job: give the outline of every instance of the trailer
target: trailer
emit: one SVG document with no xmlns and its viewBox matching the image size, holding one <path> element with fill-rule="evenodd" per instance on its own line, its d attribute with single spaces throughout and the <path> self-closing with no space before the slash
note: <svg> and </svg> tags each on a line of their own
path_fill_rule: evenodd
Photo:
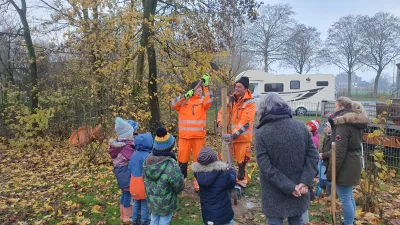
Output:
<svg viewBox="0 0 400 225">
<path fill-rule="evenodd" d="M 313 74 L 273 75 L 267 73 L 263 71 L 253 70 L 249 70 L 241 73 L 235 78 L 238 80 L 243 76 L 248 77 L 250 82 L 249 87 L 255 99 L 257 100 L 262 96 L 267 94 L 270 92 L 277 92 L 289 104 L 296 115 L 304 115 L 318 111 L 320 111 L 320 103 L 324 100 L 331 101 L 335 100 L 335 76 L 331 74 Z"/>
</svg>

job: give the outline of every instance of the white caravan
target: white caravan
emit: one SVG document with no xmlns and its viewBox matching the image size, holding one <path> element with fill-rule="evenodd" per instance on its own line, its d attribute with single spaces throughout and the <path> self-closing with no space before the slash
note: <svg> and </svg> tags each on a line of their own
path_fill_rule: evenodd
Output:
<svg viewBox="0 0 400 225">
<path fill-rule="evenodd" d="M 287 101 L 296 115 L 305 115 L 312 112 L 321 111 L 321 101 L 325 100 L 330 101 L 335 101 L 335 75 L 317 74 L 306 74 L 284 75 L 271 75 L 265 72 L 256 70 L 249 70 L 244 72 L 243 72 L 236 77 L 237 81 L 240 77 L 245 76 L 249 77 L 250 84 L 248 88 L 252 91 L 254 99 L 257 99 L 263 95 L 267 94 L 269 92 L 277 92 L 286 101 Z"/>
</svg>

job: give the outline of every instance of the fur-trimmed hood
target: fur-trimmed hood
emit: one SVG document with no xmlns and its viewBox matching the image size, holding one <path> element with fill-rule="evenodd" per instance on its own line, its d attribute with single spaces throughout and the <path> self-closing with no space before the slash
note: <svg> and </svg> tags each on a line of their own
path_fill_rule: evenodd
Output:
<svg viewBox="0 0 400 225">
<path fill-rule="evenodd" d="M 110 139 L 109 142 L 110 147 L 109 152 L 113 160 L 114 159 L 121 153 L 125 158 L 126 158 L 129 160 L 134 151 L 133 144 L 131 140 L 126 140 Z"/>
<path fill-rule="evenodd" d="M 343 124 L 347 124 L 355 126 L 361 128 L 365 128 L 366 126 L 370 121 L 366 114 L 364 112 L 360 111 L 351 111 L 340 115 L 333 119 L 335 125 Z"/>
<path fill-rule="evenodd" d="M 221 174 L 222 174 L 229 169 L 228 165 L 225 163 L 220 161 L 216 161 L 208 165 L 203 165 L 195 161 L 192 165 L 192 172 L 195 173 L 196 178 L 198 183 L 201 187 L 210 187 L 217 181 Z"/>
<path fill-rule="evenodd" d="M 205 172 L 220 171 L 224 171 L 228 169 L 228 164 L 225 163 L 221 161 L 218 161 L 211 163 L 208 165 L 203 165 L 197 162 L 194 162 L 191 167 L 192 167 L 192 172 Z"/>
</svg>

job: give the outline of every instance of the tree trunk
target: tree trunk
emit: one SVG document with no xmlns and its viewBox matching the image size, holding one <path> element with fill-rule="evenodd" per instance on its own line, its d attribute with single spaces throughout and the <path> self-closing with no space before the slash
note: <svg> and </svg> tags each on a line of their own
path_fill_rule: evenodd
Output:
<svg viewBox="0 0 400 225">
<path fill-rule="evenodd" d="M 155 49 L 153 45 L 151 44 L 147 49 L 148 60 L 149 68 L 149 72 L 148 91 L 150 98 L 150 107 L 151 117 L 152 115 L 150 122 L 150 129 L 154 134 L 156 130 L 161 124 L 161 122 L 159 104 L 157 92 L 157 75 L 156 54 Z"/>
<path fill-rule="evenodd" d="M 383 68 L 378 68 L 377 73 L 374 84 L 374 97 L 377 97 L 378 93 L 378 84 L 380 76 L 383 70 Z"/>
<path fill-rule="evenodd" d="M 134 94 L 139 94 L 140 92 L 140 90 L 139 85 L 142 83 L 144 75 L 144 65 L 145 55 L 143 50 L 140 50 L 138 56 L 137 65 L 136 76 L 135 78 L 133 90 Z M 144 48 L 147 44 L 145 44 L 145 41 L 144 34 L 142 34 L 140 44 L 140 48 Z"/>
<path fill-rule="evenodd" d="M 149 41 L 150 33 L 150 29 L 148 25 L 148 22 L 154 23 L 153 19 L 150 17 L 155 14 L 156 7 L 157 3 L 157 0 L 142 0 L 142 2 L 144 10 L 143 14 L 144 20 L 142 24 L 143 30 L 140 42 L 140 48 L 138 56 L 136 75 L 136 77 L 133 90 L 134 94 L 138 94 L 140 93 L 140 89 L 139 85 L 142 83 L 144 75 L 145 50 L 148 52 L 147 46 Z"/>
<path fill-rule="evenodd" d="M 268 62 L 268 55 L 266 54 L 264 54 L 264 71 L 268 73 L 269 68 L 267 67 L 269 67 Z"/>
<path fill-rule="evenodd" d="M 158 97 L 157 92 L 157 72 L 156 53 L 155 48 L 153 43 L 149 44 L 149 39 L 151 35 L 153 35 L 148 24 L 154 25 L 154 16 L 156 9 L 157 4 L 158 0 L 143 0 L 144 12 L 144 17 L 143 30 L 141 42 L 141 46 L 146 48 L 147 55 L 148 59 L 149 73 L 148 89 L 148 93 L 150 97 L 149 103 L 151 115 L 150 125 L 150 129 L 154 134 L 156 130 L 161 124 L 161 120 Z"/>
<path fill-rule="evenodd" d="M 348 76 L 348 88 L 347 93 L 348 97 L 351 97 L 351 88 L 352 84 L 351 79 L 352 71 L 350 70 L 347 72 Z"/>
<path fill-rule="evenodd" d="M 21 0 L 22 5 L 21 9 L 13 2 L 15 1 L 10 1 L 18 13 L 22 24 L 23 26 L 24 34 L 24 38 L 26 43 L 26 47 L 28 51 L 29 61 L 30 80 L 31 86 L 30 95 L 31 105 L 31 109 L 32 111 L 38 107 L 38 103 L 37 70 L 37 64 L 36 60 L 37 60 L 33 43 L 31 36 L 29 24 L 28 24 L 26 16 L 26 2 L 25 0 Z"/>
</svg>

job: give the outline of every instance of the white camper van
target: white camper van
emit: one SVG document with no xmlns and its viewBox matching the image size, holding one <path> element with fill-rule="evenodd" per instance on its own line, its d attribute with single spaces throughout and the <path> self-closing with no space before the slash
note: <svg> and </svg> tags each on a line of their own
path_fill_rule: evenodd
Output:
<svg viewBox="0 0 400 225">
<path fill-rule="evenodd" d="M 317 74 L 306 74 L 284 75 L 271 75 L 265 72 L 256 70 L 249 70 L 244 72 L 243 72 L 236 77 L 236 80 L 243 76 L 249 77 L 250 84 L 248 88 L 252 91 L 254 99 L 257 99 L 263 95 L 267 94 L 269 92 L 276 92 L 283 97 L 284 100 L 287 101 L 296 115 L 305 115 L 308 113 L 312 113 L 321 110 L 321 101 L 326 100 L 331 101 L 335 100 L 335 75 Z"/>
</svg>

